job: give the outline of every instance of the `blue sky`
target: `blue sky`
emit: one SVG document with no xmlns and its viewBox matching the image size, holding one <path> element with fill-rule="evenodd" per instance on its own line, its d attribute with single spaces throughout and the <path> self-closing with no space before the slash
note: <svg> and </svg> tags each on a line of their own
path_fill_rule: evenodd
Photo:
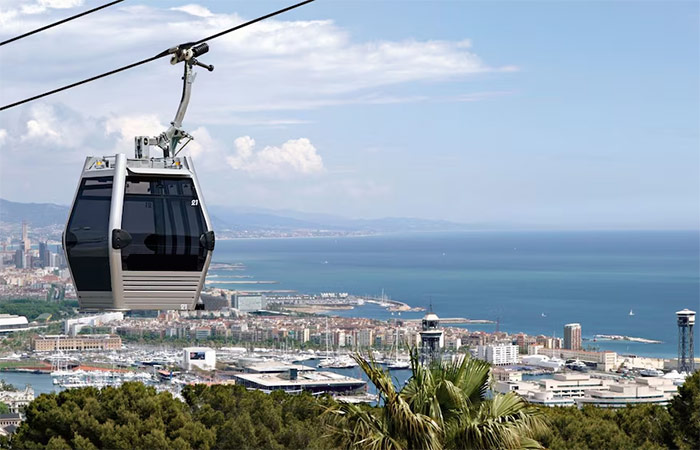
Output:
<svg viewBox="0 0 700 450">
<path fill-rule="evenodd" d="M 698 2 L 352 2 L 320 0 L 237 36 L 210 42 L 212 52 L 201 59 L 218 67 L 213 73 L 199 73 L 185 126 L 197 139 L 192 149 L 209 203 L 330 213 L 354 217 L 409 216 L 488 224 L 551 228 L 698 228 L 700 213 L 700 59 Z M 88 154 L 131 153 L 132 134 L 157 133 L 172 119 L 179 96 L 179 71 L 163 61 L 0 114 L 0 196 L 13 200 L 70 203 L 83 158 Z M 288 5 L 284 2 L 142 2 L 127 0 L 123 5 L 0 49 L 0 100 L 5 103 L 142 58 L 164 48 Z M 14 2 L 0 0 L 0 39 L 100 3 L 95 1 L 53 0 Z M 82 50 L 69 61 L 61 53 L 70 47 Z"/>
</svg>

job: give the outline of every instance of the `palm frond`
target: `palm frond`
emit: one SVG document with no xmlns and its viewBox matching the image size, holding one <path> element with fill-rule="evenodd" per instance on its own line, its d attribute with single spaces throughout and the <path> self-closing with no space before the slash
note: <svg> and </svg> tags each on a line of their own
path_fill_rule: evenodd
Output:
<svg viewBox="0 0 700 450">
<path fill-rule="evenodd" d="M 339 418 L 333 431 L 343 449 L 394 450 L 401 448 L 436 450 L 446 448 L 542 448 L 534 437 L 546 430 L 546 424 L 540 412 L 513 393 L 486 398 L 489 378 L 490 366 L 485 362 L 468 357 L 448 363 L 434 362 L 428 366 L 420 364 L 418 353 L 415 348 L 411 350 L 412 376 L 398 392 L 388 373 L 370 357 L 365 358 L 358 354 L 352 356 L 376 387 L 381 399 L 378 410 L 354 405 L 343 405 L 335 407 L 333 413 Z"/>
<path fill-rule="evenodd" d="M 508 449 L 521 448 L 543 448 L 534 438 L 536 434 L 546 429 L 546 424 L 541 413 L 515 394 L 511 393 L 503 395 L 497 395 L 492 399 L 486 400 L 481 403 L 478 409 L 468 408 L 452 418 L 446 427 L 447 439 L 450 447 L 459 448 L 504 448 Z"/>
<path fill-rule="evenodd" d="M 453 378 L 450 380 L 462 390 L 470 403 L 477 404 L 486 396 L 491 367 L 487 362 L 473 358 L 467 355 L 465 355 L 457 369 L 453 371 Z"/>
</svg>

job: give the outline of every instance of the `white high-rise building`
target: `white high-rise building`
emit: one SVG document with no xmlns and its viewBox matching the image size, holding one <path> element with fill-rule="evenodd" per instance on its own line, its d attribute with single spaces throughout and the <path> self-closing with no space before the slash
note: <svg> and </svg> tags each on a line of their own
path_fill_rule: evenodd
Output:
<svg viewBox="0 0 700 450">
<path fill-rule="evenodd" d="M 235 308 L 242 312 L 251 312 L 261 310 L 266 308 L 267 306 L 266 298 L 261 294 L 249 294 L 239 293 L 234 295 L 234 308 Z"/>
<path fill-rule="evenodd" d="M 518 345 L 506 344 L 500 344 L 498 345 L 481 345 L 477 347 L 477 358 L 484 360 L 494 365 L 504 365 L 517 364 L 519 349 Z"/>
<path fill-rule="evenodd" d="M 357 332 L 357 346 L 363 348 L 370 347 L 373 345 L 373 341 L 374 333 L 372 329 L 362 329 Z"/>
</svg>

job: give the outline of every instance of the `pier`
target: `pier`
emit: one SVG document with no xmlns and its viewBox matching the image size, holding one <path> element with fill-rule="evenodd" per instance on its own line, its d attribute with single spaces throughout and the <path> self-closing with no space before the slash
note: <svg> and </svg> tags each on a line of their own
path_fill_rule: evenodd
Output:
<svg viewBox="0 0 700 450">
<path fill-rule="evenodd" d="M 483 319 L 454 318 L 440 318 L 440 323 L 443 324 L 495 324 L 496 322 L 491 320 Z M 420 322 L 421 319 L 408 319 L 407 322 Z"/>
</svg>

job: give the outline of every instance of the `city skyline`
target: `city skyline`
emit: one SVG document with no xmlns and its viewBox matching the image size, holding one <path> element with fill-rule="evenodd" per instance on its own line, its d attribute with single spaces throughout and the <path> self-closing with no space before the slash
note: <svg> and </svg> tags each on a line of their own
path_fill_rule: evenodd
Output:
<svg viewBox="0 0 700 450">
<path fill-rule="evenodd" d="M 504 9 L 500 4 L 414 2 L 402 6 L 402 21 L 395 21 L 393 2 L 377 2 L 371 6 L 352 2 L 316 2 L 213 44 L 205 62 L 216 65 L 214 73 L 199 73 L 185 126 L 197 139 L 186 149 L 194 156 L 209 204 L 296 210 L 369 218 L 397 216 L 444 219 L 465 223 L 499 223 L 542 228 L 697 229 L 700 204 L 698 188 L 698 4 L 690 2 L 654 3 L 518 4 Z M 70 203 L 83 159 L 86 155 L 133 151 L 133 134 L 160 133 L 172 118 L 179 95 L 179 73 L 166 63 L 157 63 L 2 113 L 0 132 L 0 197 L 15 201 Z M 286 6 L 280 1 L 233 5 L 210 2 L 176 5 L 161 1 L 121 5 L 2 48 L 3 66 L 0 95 L 3 104 L 128 63 L 178 43 Z M 6 38 L 95 5 L 92 1 L 26 2 L 0 2 L 0 37 Z M 67 65 L 65 48 L 80 48 Z M 156 29 L 142 24 L 156 21 L 165 25 Z"/>
</svg>

